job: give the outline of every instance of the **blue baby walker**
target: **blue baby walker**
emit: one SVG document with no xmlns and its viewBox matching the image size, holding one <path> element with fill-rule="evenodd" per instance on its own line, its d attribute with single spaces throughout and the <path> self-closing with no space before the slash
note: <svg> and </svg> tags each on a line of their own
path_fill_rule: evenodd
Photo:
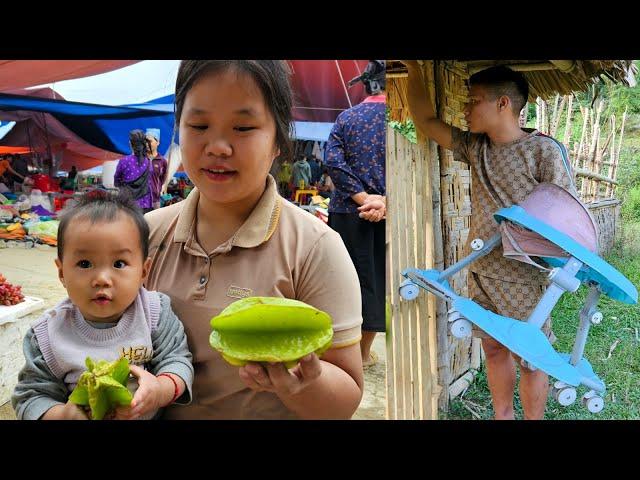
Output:
<svg viewBox="0 0 640 480">
<path fill-rule="evenodd" d="M 577 387 L 584 385 L 588 390 L 581 399 L 590 413 L 599 413 L 604 407 L 605 384 L 597 375 L 583 354 L 590 326 L 599 324 L 604 316 L 596 308 L 601 293 L 624 303 L 637 303 L 638 293 L 634 285 L 618 271 L 597 255 L 597 227 L 590 213 L 578 199 L 557 185 L 540 183 L 521 204 L 500 209 L 493 216 L 500 226 L 500 232 L 487 241 L 476 239 L 471 242 L 473 253 L 443 271 L 408 268 L 400 273 L 406 278 L 399 288 L 401 297 L 406 300 L 415 300 L 421 288 L 450 303 L 448 318 L 451 334 L 458 338 L 470 337 L 473 323 L 521 358 L 524 367 L 532 370 L 539 369 L 556 379 L 551 390 L 552 395 L 563 407 L 573 404 L 577 397 Z M 502 242 L 505 256 L 534 265 L 548 272 L 549 285 L 528 319 L 515 319 L 499 315 L 454 292 L 446 279 L 489 253 Z M 590 290 L 579 314 L 579 324 L 572 353 L 557 353 L 541 329 L 563 292 L 576 292 L 582 283 Z M 546 266 L 537 262 L 532 258 L 542 259 Z"/>
</svg>

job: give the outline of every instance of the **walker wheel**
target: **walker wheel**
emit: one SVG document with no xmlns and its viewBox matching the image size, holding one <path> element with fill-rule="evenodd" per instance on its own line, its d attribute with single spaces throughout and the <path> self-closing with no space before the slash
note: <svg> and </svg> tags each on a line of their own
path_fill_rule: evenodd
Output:
<svg viewBox="0 0 640 480">
<path fill-rule="evenodd" d="M 462 318 L 455 321 L 450 324 L 450 331 L 453 336 L 457 338 L 466 338 L 472 335 L 472 325 L 470 321 Z"/>
<path fill-rule="evenodd" d="M 399 292 L 401 297 L 405 300 L 411 301 L 416 299 L 419 294 L 419 287 L 412 283 L 406 283 L 400 287 Z"/>
</svg>

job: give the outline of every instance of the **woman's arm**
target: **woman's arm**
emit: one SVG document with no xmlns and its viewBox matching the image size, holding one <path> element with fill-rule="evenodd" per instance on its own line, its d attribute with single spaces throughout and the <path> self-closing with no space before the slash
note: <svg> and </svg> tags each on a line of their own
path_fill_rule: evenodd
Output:
<svg viewBox="0 0 640 480">
<path fill-rule="evenodd" d="M 288 408 L 302 418 L 311 419 L 347 419 L 354 414 L 361 400 L 363 392 L 363 371 L 359 343 L 361 335 L 360 328 L 362 322 L 360 285 L 356 271 L 340 236 L 334 230 L 327 230 L 310 249 L 302 266 L 294 275 L 296 286 L 296 299 L 304 302 L 328 313 L 332 318 L 334 331 L 333 342 L 334 347 L 324 353 L 321 360 L 314 354 L 308 355 L 290 372 L 282 363 L 272 365 L 250 364 L 240 369 L 240 377 L 251 389 L 269 391 L 276 394 Z"/>
<path fill-rule="evenodd" d="M 359 406 L 363 393 L 363 375 L 359 343 L 345 347 L 331 349 L 324 354 L 321 361 L 315 354 L 311 354 L 302 359 L 296 367 L 290 371 L 281 363 L 262 365 L 253 363 L 241 368 L 240 376 L 250 388 L 260 391 L 270 391 L 276 394 L 288 408 L 304 419 L 350 419 Z"/>
</svg>

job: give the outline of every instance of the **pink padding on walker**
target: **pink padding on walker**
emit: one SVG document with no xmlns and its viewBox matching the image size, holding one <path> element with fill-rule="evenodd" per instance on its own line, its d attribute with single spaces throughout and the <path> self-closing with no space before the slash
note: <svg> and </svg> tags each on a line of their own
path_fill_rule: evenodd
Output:
<svg viewBox="0 0 640 480">
<path fill-rule="evenodd" d="M 523 208 L 527 214 L 545 223 L 551 227 L 565 234 L 594 253 L 598 255 L 598 231 L 596 222 L 587 208 L 575 197 L 569 192 L 558 185 L 547 183 L 540 183 L 535 188 L 519 206 Z M 534 265 L 539 266 L 536 262 L 532 260 L 531 256 L 541 257 L 566 258 L 571 256 L 562 249 L 538 234 L 532 231 L 508 221 L 503 221 L 500 226 L 504 255 L 509 258 Z"/>
</svg>

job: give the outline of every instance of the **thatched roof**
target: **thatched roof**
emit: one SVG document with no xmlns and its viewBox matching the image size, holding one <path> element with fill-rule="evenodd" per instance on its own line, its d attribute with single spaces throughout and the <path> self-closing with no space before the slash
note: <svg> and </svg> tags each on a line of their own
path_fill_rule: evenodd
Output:
<svg viewBox="0 0 640 480">
<path fill-rule="evenodd" d="M 522 71 L 529 83 L 530 89 L 530 96 L 529 101 L 535 101 L 536 97 L 548 98 L 558 93 L 562 95 L 587 90 L 589 86 L 600 81 L 604 76 L 617 83 L 634 86 L 636 70 L 632 60 L 461 60 L 456 61 L 443 61 L 446 68 L 466 78 L 476 72 L 495 65 L 506 65 L 515 70 Z M 408 113 L 404 111 L 406 86 L 406 68 L 402 63 L 395 61 L 389 61 L 387 70 L 388 78 L 389 105 L 394 119 L 405 120 Z"/>
</svg>

